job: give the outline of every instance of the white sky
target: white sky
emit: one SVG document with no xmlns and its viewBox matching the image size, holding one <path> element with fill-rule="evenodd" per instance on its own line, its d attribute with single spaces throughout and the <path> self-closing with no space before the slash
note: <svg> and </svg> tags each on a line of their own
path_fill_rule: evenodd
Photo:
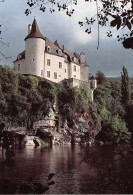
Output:
<svg viewBox="0 0 133 195">
<path fill-rule="evenodd" d="M 65 16 L 65 12 L 59 12 L 57 11 L 51 14 L 48 10 L 44 13 L 35 8 L 29 16 L 24 15 L 25 9 L 28 8 L 26 1 L 18 0 L 7 0 L 3 3 L 0 3 L 0 24 L 2 24 L 1 31 L 2 29 L 2 40 L 7 43 L 8 42 L 10 43 L 10 47 L 8 48 L 0 43 L 0 50 L 7 56 L 12 56 L 12 59 L 5 60 L 0 54 L 0 64 L 13 66 L 12 62 L 16 59 L 17 55 L 25 49 L 25 43 L 24 38 L 26 37 L 28 29 L 28 24 L 32 24 L 35 15 L 39 27 L 42 34 L 47 37 L 54 42 L 56 39 L 63 44 L 69 49 L 75 52 L 79 53 L 83 51 L 85 52 L 87 61 L 90 67 L 90 72 L 94 75 L 99 70 L 103 72 L 107 76 L 120 76 L 120 71 L 121 73 L 123 64 L 127 69 L 129 73 L 129 76 L 133 76 L 133 65 L 132 61 L 133 51 L 124 49 L 121 43 L 117 41 L 117 37 L 118 31 L 113 29 L 114 35 L 112 38 L 106 38 L 106 31 L 107 29 L 100 27 L 100 45 L 97 51 L 97 24 L 95 24 L 92 30 L 92 34 L 88 35 L 85 33 L 83 28 L 78 25 L 78 21 L 82 21 L 86 16 L 91 16 L 95 15 L 96 11 L 95 7 L 95 3 L 91 4 L 91 5 L 83 0 L 78 0 L 78 6 L 75 6 L 76 10 L 72 17 Z"/>
</svg>

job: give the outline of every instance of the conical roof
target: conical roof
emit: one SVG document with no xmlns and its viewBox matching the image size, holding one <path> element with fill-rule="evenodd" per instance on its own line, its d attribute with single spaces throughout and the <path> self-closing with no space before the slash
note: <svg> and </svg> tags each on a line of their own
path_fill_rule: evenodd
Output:
<svg viewBox="0 0 133 195">
<path fill-rule="evenodd" d="M 31 32 L 30 33 L 25 39 L 25 40 L 29 38 L 41 38 L 45 40 L 45 37 L 40 33 L 36 19 L 34 19 L 32 26 Z"/>
</svg>

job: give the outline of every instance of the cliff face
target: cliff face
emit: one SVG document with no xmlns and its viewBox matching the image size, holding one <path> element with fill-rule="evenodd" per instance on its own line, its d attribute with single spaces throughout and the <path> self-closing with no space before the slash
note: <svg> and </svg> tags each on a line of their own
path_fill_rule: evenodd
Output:
<svg viewBox="0 0 133 195">
<path fill-rule="evenodd" d="M 93 137 L 92 132 L 90 135 L 90 127 L 87 120 L 86 121 L 84 116 L 82 116 L 77 120 L 74 121 L 74 123 L 73 127 L 70 128 L 68 125 L 67 121 L 62 121 L 60 116 L 58 116 L 58 119 L 53 116 L 55 115 L 50 115 L 52 116 L 48 118 L 48 117 L 44 120 L 36 122 L 35 125 L 36 130 L 39 134 L 41 137 L 42 131 L 44 135 L 45 135 L 49 133 L 49 136 L 52 136 L 52 143 L 60 145 L 61 144 L 71 144 L 80 143 L 91 142 L 93 141 Z"/>
</svg>

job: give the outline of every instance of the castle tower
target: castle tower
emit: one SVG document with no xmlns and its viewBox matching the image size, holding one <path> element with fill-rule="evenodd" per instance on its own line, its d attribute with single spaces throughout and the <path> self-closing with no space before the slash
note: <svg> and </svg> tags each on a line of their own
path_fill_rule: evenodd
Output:
<svg viewBox="0 0 133 195">
<path fill-rule="evenodd" d="M 31 28 L 29 24 L 28 31 L 28 35 L 25 39 L 25 74 L 37 75 L 38 76 L 44 77 L 44 60 L 45 42 L 45 38 L 40 32 L 35 18 L 34 20 Z"/>
<path fill-rule="evenodd" d="M 83 51 L 80 55 L 80 60 L 81 68 L 81 72 L 80 79 L 83 81 L 88 82 L 88 81 L 89 67 L 86 62 L 85 58 L 85 54 Z"/>
</svg>

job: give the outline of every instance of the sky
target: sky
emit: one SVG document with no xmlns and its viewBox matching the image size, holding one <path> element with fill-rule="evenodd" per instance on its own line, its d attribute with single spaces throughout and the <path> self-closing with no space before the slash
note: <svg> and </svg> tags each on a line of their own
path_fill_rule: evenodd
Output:
<svg viewBox="0 0 133 195">
<path fill-rule="evenodd" d="M 2 24 L 0 29 L 2 32 L 1 36 L 4 43 L 9 43 L 9 47 L 1 43 L 0 44 L 0 52 L 12 58 L 4 59 L 0 53 L 0 64 L 5 65 L 9 65 L 13 68 L 13 61 L 16 59 L 17 55 L 25 49 L 25 43 L 24 39 L 27 35 L 28 31 L 28 24 L 32 24 L 35 16 L 41 33 L 52 41 L 58 40 L 62 44 L 72 51 L 78 53 L 85 52 L 86 59 L 89 66 L 89 71 L 94 77 L 97 71 L 101 71 L 108 77 L 116 77 L 121 75 L 123 65 L 127 68 L 129 75 L 133 77 L 133 51 L 130 49 L 124 49 L 121 43 L 117 41 L 116 35 L 121 32 L 114 29 L 110 29 L 113 31 L 113 38 L 108 38 L 106 33 L 107 29 L 100 27 L 100 42 L 99 49 L 97 49 L 98 39 L 98 35 L 97 24 L 94 25 L 92 29 L 92 33 L 88 35 L 88 34 L 83 31 L 86 29 L 79 27 L 78 21 L 84 20 L 86 16 L 90 17 L 96 14 L 96 9 L 95 3 L 91 3 L 91 5 L 83 0 L 78 0 L 78 5 L 74 7 L 76 9 L 72 17 L 68 17 L 63 11 L 59 12 L 57 11 L 51 14 L 49 11 L 49 7 L 47 7 L 46 12 L 42 12 L 38 10 L 38 8 L 32 10 L 32 13 L 27 17 L 24 12 L 28 8 L 27 1 L 17 0 L 5 0 L 5 2 L 0 2 L 0 24 Z"/>
</svg>

